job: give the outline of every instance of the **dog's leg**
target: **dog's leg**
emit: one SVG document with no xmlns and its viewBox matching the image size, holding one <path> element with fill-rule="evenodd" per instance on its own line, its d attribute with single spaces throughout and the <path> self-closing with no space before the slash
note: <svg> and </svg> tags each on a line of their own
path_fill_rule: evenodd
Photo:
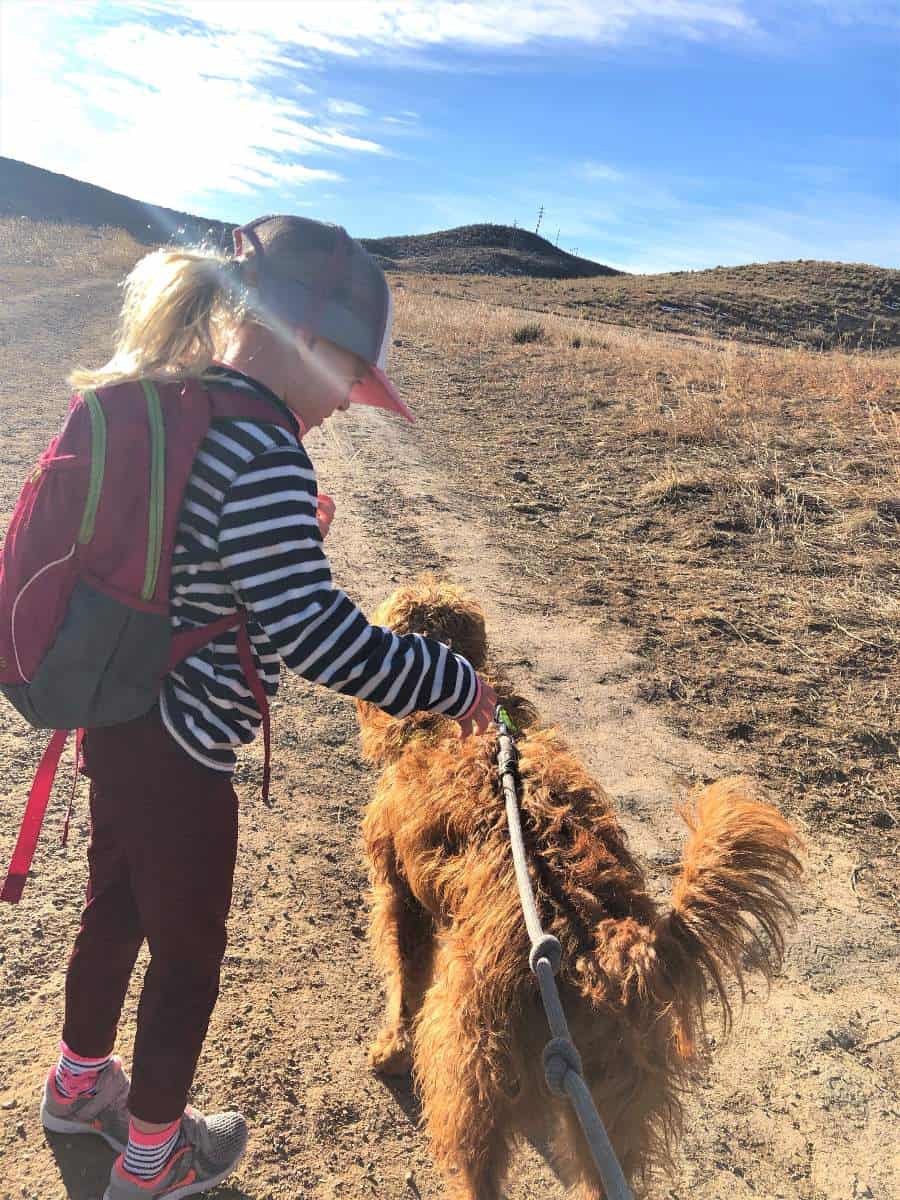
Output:
<svg viewBox="0 0 900 1200">
<path fill-rule="evenodd" d="M 551 1157 L 560 1180 L 569 1191 L 574 1200 L 605 1200 L 606 1194 L 585 1137 L 574 1111 L 568 1104 L 560 1112 L 560 1118 L 551 1142 Z M 619 1134 L 613 1136 L 614 1150 L 625 1177 L 632 1185 L 639 1174 L 641 1157 L 633 1141 Z M 599 1097 L 595 1094 L 595 1105 Z"/>
<path fill-rule="evenodd" d="M 417 1086 L 422 1102 L 422 1116 L 436 1162 L 443 1171 L 452 1200 L 500 1200 L 514 1134 L 511 1099 L 505 1086 L 503 1038 L 491 1029 L 473 982 L 468 962 L 453 946 L 443 943 L 435 961 L 434 980 L 426 994 L 415 1028 L 414 1060 Z"/>
<path fill-rule="evenodd" d="M 582 1131 L 573 1111 L 567 1106 L 559 1111 L 559 1120 L 551 1144 L 551 1159 L 560 1180 L 574 1200 L 605 1200 L 605 1193 L 597 1170 L 593 1162 Z"/>
<path fill-rule="evenodd" d="M 384 975 L 386 991 L 386 1011 L 383 1026 L 370 1047 L 369 1060 L 373 1068 L 386 1074 L 406 1074 L 411 1068 L 409 1032 L 411 1020 L 419 1006 L 426 976 L 429 971 L 433 930 L 431 918 L 418 904 L 397 871 L 392 848 L 373 858 L 373 890 L 370 935 L 373 952 Z"/>
</svg>

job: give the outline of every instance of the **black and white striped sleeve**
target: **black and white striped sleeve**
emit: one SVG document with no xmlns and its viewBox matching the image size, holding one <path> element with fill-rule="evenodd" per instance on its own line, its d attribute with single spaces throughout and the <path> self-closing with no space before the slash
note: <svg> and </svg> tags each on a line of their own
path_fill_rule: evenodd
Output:
<svg viewBox="0 0 900 1200">
<path fill-rule="evenodd" d="M 240 601 L 263 630 L 288 667 L 310 681 L 373 703 L 398 718 L 416 710 L 431 710 L 457 719 L 471 711 L 481 686 L 472 665 L 438 641 L 413 634 L 401 635 L 371 624 L 344 592 L 334 587 L 316 517 L 317 487 L 314 469 L 302 446 L 273 448 L 259 455 L 233 479 L 223 501 L 218 533 L 219 559 Z"/>
</svg>

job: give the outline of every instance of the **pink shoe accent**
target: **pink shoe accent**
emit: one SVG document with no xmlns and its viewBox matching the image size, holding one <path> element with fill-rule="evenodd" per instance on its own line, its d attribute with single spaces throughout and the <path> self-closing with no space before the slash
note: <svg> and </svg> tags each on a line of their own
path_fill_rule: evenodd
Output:
<svg viewBox="0 0 900 1200">
<path fill-rule="evenodd" d="M 56 1066 L 49 1070 L 47 1083 L 51 1096 L 55 1103 L 62 1105 L 73 1104 L 76 1097 L 65 1097 L 59 1091 L 56 1084 Z"/>
<path fill-rule="evenodd" d="M 129 1124 L 129 1141 L 142 1147 L 157 1147 L 169 1141 L 179 1127 L 181 1119 L 179 1118 L 169 1124 L 162 1130 L 150 1133 L 141 1131 L 136 1128 L 133 1118 Z"/>
<path fill-rule="evenodd" d="M 96 1089 L 99 1073 L 109 1067 L 120 1067 L 121 1059 L 107 1054 L 100 1057 L 89 1057 L 80 1055 L 72 1050 L 65 1041 L 61 1039 L 59 1046 L 61 1057 L 56 1069 L 55 1093 L 63 1103 L 74 1100 Z"/>
<path fill-rule="evenodd" d="M 135 1187 L 150 1191 L 159 1186 L 163 1176 L 169 1172 L 179 1157 L 191 1150 L 190 1145 L 185 1145 L 177 1150 L 170 1158 L 158 1174 L 151 1179 L 145 1180 L 127 1171 L 124 1167 L 124 1155 L 119 1155 L 114 1164 L 114 1169 L 119 1177 Z M 187 1185 L 195 1180 L 197 1174 L 191 1169 L 185 1179 L 179 1182 L 179 1186 Z"/>
<path fill-rule="evenodd" d="M 74 1101 L 84 1094 L 93 1090 L 97 1084 L 98 1073 L 89 1071 L 77 1075 L 63 1068 L 60 1073 L 63 1086 L 68 1094 L 68 1098 Z"/>
</svg>

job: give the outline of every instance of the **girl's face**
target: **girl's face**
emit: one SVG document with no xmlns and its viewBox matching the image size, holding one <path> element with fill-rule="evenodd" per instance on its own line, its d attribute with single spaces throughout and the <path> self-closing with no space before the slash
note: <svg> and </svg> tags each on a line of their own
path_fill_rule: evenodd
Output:
<svg viewBox="0 0 900 1200">
<path fill-rule="evenodd" d="M 301 421 L 305 432 L 320 425 L 336 411 L 349 408 L 351 388 L 366 374 L 366 364 L 355 355 L 322 338 L 310 339 L 299 329 L 289 335 L 285 327 L 279 334 L 253 322 L 247 322 L 238 328 L 218 360 L 231 365 L 258 379 L 279 396 Z"/>
<path fill-rule="evenodd" d="M 364 377 L 366 366 L 358 357 L 324 338 L 308 339 L 302 331 L 298 331 L 296 342 L 297 370 L 288 377 L 284 394 L 285 403 L 300 417 L 306 430 L 320 425 L 336 411 L 346 411 L 349 407 L 351 389 Z"/>
</svg>

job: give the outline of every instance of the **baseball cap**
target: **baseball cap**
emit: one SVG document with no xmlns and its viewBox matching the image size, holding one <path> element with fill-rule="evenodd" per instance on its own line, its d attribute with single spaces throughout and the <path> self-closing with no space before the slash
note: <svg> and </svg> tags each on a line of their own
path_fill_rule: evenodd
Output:
<svg viewBox="0 0 900 1200">
<path fill-rule="evenodd" d="M 394 411 L 413 422 L 413 415 L 385 373 L 393 313 L 391 293 L 383 271 L 362 246 L 340 226 L 289 215 L 263 216 L 233 231 L 235 256 L 252 258 L 256 271 L 256 299 L 263 318 L 274 318 L 293 328 L 302 328 L 309 338 L 321 337 L 354 354 L 367 365 L 363 376 L 350 392 L 350 401 Z"/>
</svg>

